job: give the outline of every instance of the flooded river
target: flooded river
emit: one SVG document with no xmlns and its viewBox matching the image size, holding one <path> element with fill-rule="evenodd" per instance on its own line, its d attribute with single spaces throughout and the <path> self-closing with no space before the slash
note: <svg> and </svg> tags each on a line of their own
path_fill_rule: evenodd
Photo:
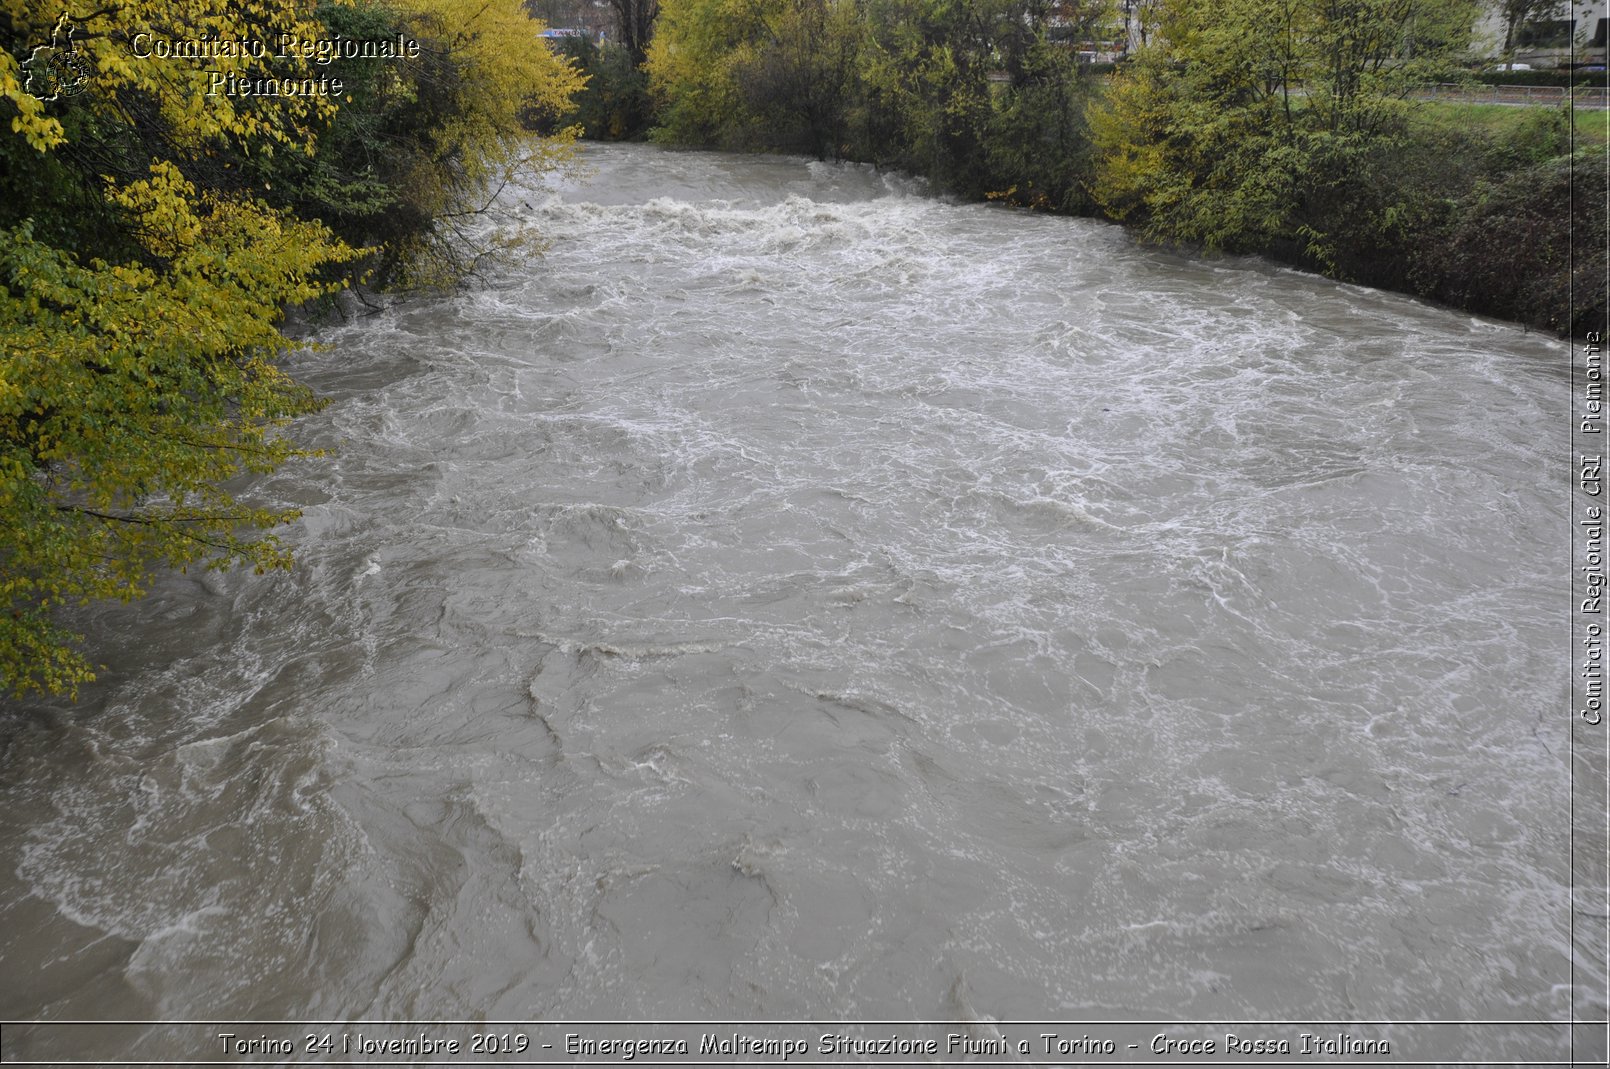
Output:
<svg viewBox="0 0 1610 1069">
<path fill-rule="evenodd" d="M 148 600 L 80 618 L 106 671 L 78 702 L 12 703 L 0 717 L 0 1009 L 5 1019 L 850 1019 L 1557 1020 L 1604 1011 L 1604 990 L 1571 986 L 1568 688 L 1569 391 L 1563 346 L 1534 333 L 1249 260 L 1205 260 L 1143 247 L 1112 225 L 945 202 L 868 168 L 639 147 L 589 147 L 585 172 L 516 194 L 507 209 L 545 234 L 547 251 L 453 297 L 413 301 L 327 331 L 295 368 L 333 403 L 296 432 L 331 453 L 252 484 L 251 496 L 304 509 L 286 535 L 300 562 L 288 575 L 175 575 Z M 1549 1033 L 1520 1031 L 1494 1048 L 1532 1058 Z"/>
</svg>

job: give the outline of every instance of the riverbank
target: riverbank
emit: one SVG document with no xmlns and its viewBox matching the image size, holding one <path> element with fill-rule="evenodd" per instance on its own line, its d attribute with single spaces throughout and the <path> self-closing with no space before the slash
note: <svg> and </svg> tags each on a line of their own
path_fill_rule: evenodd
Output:
<svg viewBox="0 0 1610 1069">
<path fill-rule="evenodd" d="M 0 693 L 72 693 L 97 672 L 56 611 L 104 598 L 134 599 L 168 568 L 279 570 L 290 560 L 268 529 L 294 519 L 298 510 L 256 508 L 231 492 L 240 475 L 268 473 L 303 453 L 280 432 L 290 420 L 316 411 L 322 403 L 276 361 L 300 342 L 286 332 L 285 308 L 324 301 L 346 284 L 450 283 L 481 262 L 464 238 L 489 189 L 516 173 L 542 172 L 569 151 L 568 136 L 533 137 L 527 121 L 568 107 L 577 76 L 534 36 L 535 27 L 517 0 L 415 0 L 310 6 L 278 0 L 220 14 L 196 0 L 184 0 L 154 16 L 138 3 L 72 19 L 21 0 L 0 0 L 0 194 L 0 598 Z M 230 49 L 164 47 L 130 54 L 128 35 L 148 18 L 152 25 L 203 25 Z M 329 45 L 275 57 L 262 43 L 291 40 Z"/>
<path fill-rule="evenodd" d="M 577 115 L 594 138 L 646 136 L 669 146 L 798 153 L 868 163 L 920 175 L 944 192 L 966 199 L 1123 222 L 1146 240 L 1205 252 L 1254 253 L 1338 279 L 1387 289 L 1566 336 L 1606 329 L 1606 113 L 1415 100 L 1411 87 L 1450 78 L 1448 56 L 1421 55 L 1387 80 L 1359 68 L 1345 77 L 1328 75 L 1323 48 L 1298 58 L 1279 85 L 1254 74 L 1265 34 L 1253 26 L 1245 43 L 1221 38 L 1228 30 L 1204 16 L 1179 15 L 1173 44 L 1155 46 L 1120 73 L 1098 75 L 1050 37 L 996 11 L 971 22 L 897 3 L 829 11 L 762 3 L 754 19 L 725 23 L 723 35 L 706 33 L 706 0 L 669 0 L 644 68 L 635 70 L 598 48 L 582 61 L 593 77 Z"/>
</svg>

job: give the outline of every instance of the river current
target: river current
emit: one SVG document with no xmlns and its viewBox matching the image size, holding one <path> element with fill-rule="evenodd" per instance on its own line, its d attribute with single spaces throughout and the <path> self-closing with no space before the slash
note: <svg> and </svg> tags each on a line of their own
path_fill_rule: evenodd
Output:
<svg viewBox="0 0 1610 1069">
<path fill-rule="evenodd" d="M 88 611 L 78 621 L 107 670 L 80 700 L 8 705 L 0 727 L 0 1017 L 129 1019 L 1452 1019 L 1555 1020 L 1604 1010 L 1604 991 L 1571 987 L 1567 625 L 1569 392 L 1563 345 L 1511 326 L 1245 259 L 1203 259 L 1141 246 L 1116 226 L 947 202 L 865 167 L 596 146 L 578 173 L 503 198 L 509 218 L 540 230 L 547 248 L 453 297 L 414 300 L 325 331 L 294 370 L 333 402 L 295 434 L 330 453 L 249 485 L 255 500 L 300 506 L 290 574 L 172 576 L 146 601 Z"/>
</svg>

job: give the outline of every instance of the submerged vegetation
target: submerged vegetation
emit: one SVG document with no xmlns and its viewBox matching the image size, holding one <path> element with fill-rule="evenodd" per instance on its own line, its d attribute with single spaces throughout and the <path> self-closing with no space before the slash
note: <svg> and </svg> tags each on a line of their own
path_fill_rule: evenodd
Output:
<svg viewBox="0 0 1610 1069">
<path fill-rule="evenodd" d="M 281 330 L 283 311 L 354 282 L 439 282 L 469 266 L 452 228 L 508 172 L 552 165 L 566 149 L 567 135 L 532 138 L 526 120 L 567 109 L 579 77 L 542 44 L 518 0 L 350 0 L 317 5 L 289 0 L 112 0 L 89 13 L 35 0 L 0 0 L 0 173 L 0 345 L 0 691 L 72 693 L 94 670 L 56 619 L 58 608 L 98 598 L 138 596 L 161 567 L 283 567 L 288 559 L 275 537 L 258 533 L 296 513 L 251 505 L 228 488 L 233 476 L 270 470 L 297 453 L 277 429 L 318 402 L 274 362 L 293 343 Z"/>
</svg>

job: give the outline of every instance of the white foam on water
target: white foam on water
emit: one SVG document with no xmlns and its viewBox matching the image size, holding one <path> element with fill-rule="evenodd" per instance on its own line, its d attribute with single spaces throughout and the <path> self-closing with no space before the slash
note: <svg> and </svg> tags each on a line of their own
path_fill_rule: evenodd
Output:
<svg viewBox="0 0 1610 1069">
<path fill-rule="evenodd" d="M 1532 334 L 1247 260 L 1205 261 L 1137 246 L 1115 227 L 931 199 L 899 177 L 828 164 L 600 147 L 585 153 L 593 175 L 514 192 L 503 207 L 544 232 L 548 252 L 459 297 L 409 302 L 328 333 L 333 354 L 297 357 L 298 371 L 337 400 L 302 429 L 335 454 L 263 481 L 257 493 L 306 504 L 292 577 L 168 595 L 108 616 L 104 643 L 182 648 L 175 664 L 129 669 L 53 730 L 88 735 L 117 776 L 68 777 L 39 741 L 4 789 L 26 841 L 18 886 L 81 923 L 139 942 L 141 984 L 167 1010 L 206 1001 L 178 976 L 214 958 L 272 963 L 228 998 L 340 1015 L 586 1017 L 702 1016 L 1020 1019 L 1114 1004 L 1163 1017 L 1546 1017 L 1559 1012 L 1572 949 L 1556 920 L 1568 906 L 1558 815 L 1567 800 L 1564 726 L 1543 716 L 1566 677 L 1555 606 L 1564 488 L 1541 479 L 1567 407 L 1556 347 Z M 253 892 L 220 868 L 95 862 L 109 835 L 179 845 L 245 835 L 269 856 L 317 824 L 335 838 Z M 325 917 L 257 923 L 253 909 L 315 886 Z M 290 931 L 340 955 L 267 951 Z M 209 631 L 186 631 L 179 607 L 205 615 Z"/>
</svg>

